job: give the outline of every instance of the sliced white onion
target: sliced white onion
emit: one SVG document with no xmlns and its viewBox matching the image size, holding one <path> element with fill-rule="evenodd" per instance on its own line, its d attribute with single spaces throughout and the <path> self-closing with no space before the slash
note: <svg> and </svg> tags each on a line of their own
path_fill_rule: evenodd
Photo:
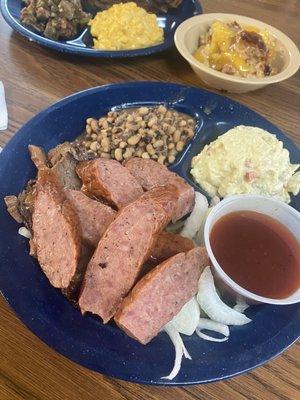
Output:
<svg viewBox="0 0 300 400">
<path fill-rule="evenodd" d="M 200 318 L 199 323 L 197 328 L 198 328 L 201 330 L 205 329 L 208 330 L 215 331 L 228 337 L 230 333 L 229 328 L 227 325 L 205 318 Z"/>
<path fill-rule="evenodd" d="M 200 318 L 198 328 L 197 326 L 196 332 L 198 336 L 208 341 L 221 342 L 227 341 L 230 334 L 230 332 L 228 326 L 224 324 L 204 318 Z M 218 338 L 212 337 L 201 332 L 204 329 L 217 332 L 225 336 L 223 337 L 225 338 Z"/>
<path fill-rule="evenodd" d="M 204 215 L 201 226 L 196 235 L 194 238 L 194 242 L 198 245 L 204 245 L 204 228 L 206 220 L 209 214 L 213 208 L 214 207 L 208 207 Z"/>
<path fill-rule="evenodd" d="M 182 357 L 184 354 L 185 358 L 187 358 L 191 360 L 192 359 L 185 347 L 181 337 L 179 333 L 173 325 L 171 321 L 165 326 L 164 330 L 169 336 L 175 348 L 175 359 L 173 368 L 170 374 L 167 376 L 162 377 L 161 379 L 164 379 L 171 380 L 175 378 L 179 372 L 181 367 Z"/>
<path fill-rule="evenodd" d="M 245 300 L 241 298 L 237 298 L 236 305 L 232 308 L 235 310 L 241 313 L 243 313 L 248 307 L 249 309 L 249 305 L 245 302 Z"/>
<path fill-rule="evenodd" d="M 207 210 L 208 208 L 208 202 L 206 197 L 197 191 L 195 194 L 195 205 L 193 210 L 190 215 L 186 220 L 183 228 L 180 234 L 180 235 L 185 237 L 191 239 L 196 235 L 201 226 Z"/>
<path fill-rule="evenodd" d="M 18 231 L 19 234 L 24 237 L 28 239 L 32 238 L 31 237 L 31 234 L 29 230 L 25 227 L 20 227 Z"/>
<path fill-rule="evenodd" d="M 197 335 L 201 338 L 208 341 L 219 342 L 224 342 L 228 340 L 228 337 L 220 338 L 215 338 L 211 336 L 205 334 L 197 329 L 196 332 Z"/>
<path fill-rule="evenodd" d="M 197 301 L 194 296 L 190 301 L 185 304 L 180 311 L 172 320 L 172 324 L 176 329 L 180 333 L 191 336 L 195 331 L 199 323 L 200 315 L 200 309 Z"/>
<path fill-rule="evenodd" d="M 197 300 L 201 308 L 212 320 L 222 323 L 226 325 L 243 325 L 252 321 L 243 314 L 231 308 L 221 301 L 218 295 L 214 284 L 214 280 L 211 272 L 210 267 L 206 267 L 200 277 L 199 282 L 198 289 Z"/>
<path fill-rule="evenodd" d="M 187 359 L 192 360 L 192 358 L 188 352 L 184 344 L 180 335 L 179 336 L 182 342 L 183 348 L 182 347 L 184 357 Z"/>
<path fill-rule="evenodd" d="M 220 202 L 220 198 L 218 196 L 214 196 L 213 198 L 212 196 L 210 203 L 210 207 L 214 207 L 216 205 Z"/>
</svg>

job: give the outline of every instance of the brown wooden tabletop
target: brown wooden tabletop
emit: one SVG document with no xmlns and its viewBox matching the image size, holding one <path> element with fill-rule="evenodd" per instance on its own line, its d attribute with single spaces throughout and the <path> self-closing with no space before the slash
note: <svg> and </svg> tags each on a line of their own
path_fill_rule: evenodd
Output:
<svg viewBox="0 0 300 400">
<path fill-rule="evenodd" d="M 88 370 L 75 364 L 58 354 L 34 336 L 16 317 L 2 298 L 0 298 L 0 400 L 26 399 L 31 400 L 67 400 L 110 399 L 114 400 L 133 399 L 167 399 L 209 399 L 232 400 L 237 399 L 268 400 L 280 399 L 295 400 L 300 398 L 300 344 L 294 345 L 282 355 L 263 366 L 242 376 L 218 383 L 181 388 L 152 387 L 133 384 L 109 378 Z M 9 116 L 9 130 L 0 133 L 0 146 L 4 145 L 24 123 L 41 110 L 57 100 L 78 91 L 107 83 L 138 80 L 155 80 L 176 82 L 202 87 L 200 83 L 188 65 L 179 55 L 175 49 L 151 57 L 121 60 L 90 59 L 56 53 L 32 43 L 13 32 L 0 16 L 0 79 L 5 85 Z M 299 113 L 300 99 L 300 72 L 287 81 L 253 93 L 228 96 L 250 107 L 266 117 L 280 128 L 299 145 L 300 141 L 300 117 Z M 226 12 L 244 15 L 262 20 L 285 32 L 299 47 L 300 35 L 300 0 L 254 0 L 250 1 L 234 0 L 202 0 L 204 12 Z"/>
</svg>

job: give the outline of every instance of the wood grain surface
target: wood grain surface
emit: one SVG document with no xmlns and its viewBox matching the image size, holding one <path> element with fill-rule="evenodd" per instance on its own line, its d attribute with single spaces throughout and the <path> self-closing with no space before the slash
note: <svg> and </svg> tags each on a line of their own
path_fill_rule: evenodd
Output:
<svg viewBox="0 0 300 400">
<path fill-rule="evenodd" d="M 0 297 L 0 400 L 87 400 L 91 399 L 134 400 L 183 399 L 187 400 L 202 399 L 234 400 L 238 399 L 269 400 L 279 399 L 292 400 L 300 399 L 300 344 L 294 345 L 282 355 L 256 370 L 230 380 L 211 384 L 180 388 L 153 387 L 138 385 L 111 379 L 76 365 L 58 354 L 45 345 L 23 326 L 6 304 Z M 9 116 L 9 130 L 0 133 L 0 146 L 4 145 L 24 123 L 41 110 L 57 100 L 78 91 L 106 83 L 139 80 L 153 80 L 177 82 L 201 87 L 201 84 L 187 64 L 174 49 L 151 57 L 122 60 L 91 59 L 59 54 L 29 42 L 12 31 L 0 16 L 0 79 L 5 85 Z M 227 96 L 250 107 L 266 117 L 280 128 L 296 142 L 300 145 L 300 118 L 299 114 L 300 98 L 300 72 L 287 81 L 253 93 Z M 250 1 L 238 0 L 202 0 L 204 12 L 223 12 L 234 13 L 256 18 L 273 25 L 288 34 L 299 47 L 300 31 L 300 0 L 254 0 Z"/>
</svg>

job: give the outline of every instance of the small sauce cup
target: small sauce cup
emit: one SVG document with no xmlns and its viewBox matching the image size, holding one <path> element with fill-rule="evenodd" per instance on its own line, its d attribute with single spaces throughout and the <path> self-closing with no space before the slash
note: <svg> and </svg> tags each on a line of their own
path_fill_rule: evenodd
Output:
<svg viewBox="0 0 300 400">
<path fill-rule="evenodd" d="M 220 218 L 230 213 L 240 211 L 253 211 L 267 215 L 276 220 L 288 228 L 298 241 L 300 241 L 300 213 L 290 206 L 282 202 L 269 197 L 257 195 L 233 195 L 226 198 L 214 207 L 207 218 L 204 229 L 204 235 L 205 245 L 212 264 L 212 271 L 217 283 L 222 290 L 231 297 L 235 299 L 243 299 L 249 304 L 268 303 L 266 304 L 285 305 L 292 304 L 300 302 L 300 288 L 288 297 L 281 299 L 273 299 L 257 295 L 245 289 L 232 280 L 224 271 L 216 259 L 210 244 L 210 234 L 213 226 Z"/>
</svg>

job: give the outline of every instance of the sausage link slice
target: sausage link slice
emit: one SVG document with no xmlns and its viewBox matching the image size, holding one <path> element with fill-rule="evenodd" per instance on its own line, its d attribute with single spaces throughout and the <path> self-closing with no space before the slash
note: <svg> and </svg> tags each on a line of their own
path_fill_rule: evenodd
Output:
<svg viewBox="0 0 300 400">
<path fill-rule="evenodd" d="M 104 323 L 108 322 L 113 316 L 123 299 L 134 285 L 144 263 L 148 258 L 158 235 L 170 221 L 177 201 L 177 190 L 172 186 L 156 188 L 142 196 L 137 200 L 119 211 L 116 218 L 111 224 L 100 241 L 90 262 L 85 276 L 79 301 L 79 305 L 83 313 L 88 311 L 98 315 L 102 318 Z"/>
<path fill-rule="evenodd" d="M 154 187 L 161 186 L 168 184 L 174 185 L 178 191 L 178 201 L 176 209 L 172 219 L 173 222 L 175 222 L 190 212 L 194 206 L 195 196 L 194 189 L 179 176 L 175 173 L 169 171 L 167 167 L 152 160 L 134 157 L 128 160 L 125 164 L 125 166 L 129 171 L 137 180 L 143 188 L 145 190 L 149 190 Z"/>
<path fill-rule="evenodd" d="M 83 194 L 82 192 L 74 190 L 65 190 L 66 196 L 72 205 L 78 217 L 82 235 L 82 239 L 85 244 L 91 247 L 96 247 L 100 239 L 103 235 L 112 221 L 113 221 L 117 213 L 112 208 L 98 201 L 92 199 Z"/>
<path fill-rule="evenodd" d="M 136 179 L 130 174 L 129 170 L 122 166 L 118 161 L 101 158 L 98 158 L 94 160 L 81 162 L 78 166 L 76 170 L 83 183 L 83 191 L 89 195 L 93 195 L 99 198 L 104 198 L 109 203 L 120 209 L 135 200 L 143 194 L 143 189 Z"/>
<path fill-rule="evenodd" d="M 114 318 L 117 325 L 129 335 L 143 344 L 147 344 L 181 309 L 185 303 L 191 299 L 197 292 L 198 282 L 203 268 L 208 265 L 209 260 L 205 248 L 197 247 L 186 253 L 180 253 L 172 257 L 159 265 L 140 280 L 126 299 L 124 300 Z"/>
<path fill-rule="evenodd" d="M 166 260 L 171 257 L 179 253 L 183 252 L 187 252 L 195 247 L 193 241 L 178 234 L 174 234 L 169 232 L 164 231 L 159 235 L 156 243 L 151 253 L 150 261 L 155 262 L 156 260 L 156 265 L 161 262 Z"/>
<path fill-rule="evenodd" d="M 71 205 L 65 196 L 63 190 L 56 183 L 51 173 L 45 170 L 40 175 L 37 185 L 32 219 L 33 242 L 40 266 L 52 285 L 57 288 L 62 289 L 66 294 L 70 288 L 74 289 L 74 282 L 80 282 L 79 275 L 84 272 L 84 267 L 79 264 L 81 253 L 81 234 L 77 217 Z"/>
</svg>

